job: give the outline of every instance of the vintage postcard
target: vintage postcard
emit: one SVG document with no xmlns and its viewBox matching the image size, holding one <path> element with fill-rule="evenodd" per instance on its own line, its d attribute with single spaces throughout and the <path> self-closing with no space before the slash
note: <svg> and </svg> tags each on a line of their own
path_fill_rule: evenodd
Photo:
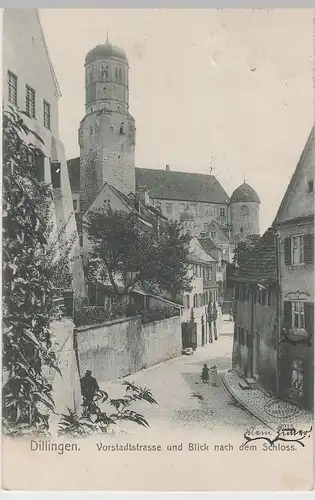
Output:
<svg viewBox="0 0 315 500">
<path fill-rule="evenodd" d="M 3 112 L 2 369 L 2 488 L 6 490 L 201 491 L 308 491 L 313 489 L 314 329 L 314 168 L 315 162 L 313 80 L 313 11 L 309 9 L 145 9 L 8 9 L 3 12 Z"/>
</svg>

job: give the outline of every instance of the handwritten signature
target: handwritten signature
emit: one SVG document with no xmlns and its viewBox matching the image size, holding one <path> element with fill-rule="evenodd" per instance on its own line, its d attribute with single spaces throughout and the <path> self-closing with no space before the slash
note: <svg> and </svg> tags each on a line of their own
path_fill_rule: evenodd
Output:
<svg viewBox="0 0 315 500">
<path fill-rule="evenodd" d="M 271 446 L 278 441 L 281 441 L 295 443 L 299 443 L 303 447 L 305 447 L 305 443 L 303 442 L 308 436 L 309 438 L 312 431 L 312 426 L 307 430 L 297 429 L 293 426 L 280 425 L 275 431 L 268 429 L 257 429 L 254 425 L 245 430 L 244 437 L 246 441 L 245 444 L 249 442 L 260 440 L 266 440 Z"/>
</svg>

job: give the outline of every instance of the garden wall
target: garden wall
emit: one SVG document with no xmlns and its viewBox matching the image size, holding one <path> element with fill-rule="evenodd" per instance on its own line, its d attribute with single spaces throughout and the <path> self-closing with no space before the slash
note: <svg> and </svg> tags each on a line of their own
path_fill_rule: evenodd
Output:
<svg viewBox="0 0 315 500">
<path fill-rule="evenodd" d="M 104 382 L 121 378 L 142 369 L 174 357 L 181 353 L 181 331 L 180 316 L 142 325 L 138 317 L 122 318 L 96 325 L 79 327 L 74 329 L 74 339 L 78 355 L 80 373 L 82 377 L 87 369 L 92 370 L 93 375 L 97 378 L 98 382 Z"/>
</svg>

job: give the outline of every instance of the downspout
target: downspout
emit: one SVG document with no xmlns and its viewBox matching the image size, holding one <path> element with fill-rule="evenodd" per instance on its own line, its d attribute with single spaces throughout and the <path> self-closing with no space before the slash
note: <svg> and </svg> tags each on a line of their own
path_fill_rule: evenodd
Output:
<svg viewBox="0 0 315 500">
<path fill-rule="evenodd" d="M 276 396 L 279 397 L 280 389 L 280 341 L 281 319 L 281 280 L 280 257 L 280 236 L 277 230 L 274 237 L 275 239 L 275 246 L 276 268 Z"/>
<path fill-rule="evenodd" d="M 256 350 L 256 344 L 254 344 L 254 288 L 255 287 L 251 286 L 251 291 L 250 295 L 251 303 L 251 322 L 250 326 L 251 330 L 251 352 L 250 367 L 251 377 L 255 376 L 254 375 L 253 370 L 253 365 L 254 347 Z"/>
</svg>

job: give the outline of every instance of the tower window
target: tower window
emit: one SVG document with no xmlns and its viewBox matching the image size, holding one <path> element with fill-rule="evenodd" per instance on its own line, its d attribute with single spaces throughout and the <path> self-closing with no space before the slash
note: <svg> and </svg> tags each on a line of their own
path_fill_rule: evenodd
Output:
<svg viewBox="0 0 315 500">
<path fill-rule="evenodd" d="M 225 208 L 220 208 L 220 217 L 225 217 Z"/>
<path fill-rule="evenodd" d="M 93 128 L 91 125 L 90 130 L 90 135 L 94 134 L 93 133 Z"/>
<path fill-rule="evenodd" d="M 119 78 L 119 82 L 122 82 L 122 68 L 119 68 L 119 75 L 118 73 Z"/>
<path fill-rule="evenodd" d="M 35 118 L 36 114 L 35 103 L 35 90 L 34 90 L 30 87 L 27 84 L 26 86 L 26 102 L 25 100 L 26 108 L 26 113 L 29 117 L 34 118 Z"/>
<path fill-rule="evenodd" d="M 314 182 L 313 180 L 309 180 L 307 185 L 308 193 L 313 193 L 314 187 Z"/>
<path fill-rule="evenodd" d="M 117 82 L 119 79 L 119 72 L 117 67 L 115 70 L 115 78 Z"/>
<path fill-rule="evenodd" d="M 246 205 L 242 205 L 244 206 L 241 206 L 240 213 L 241 211 L 241 216 L 248 216 L 249 214 L 249 210 L 247 206 Z"/>
<path fill-rule="evenodd" d="M 109 74 L 108 65 L 101 65 L 100 72 L 101 80 L 104 80 L 108 78 Z"/>
<path fill-rule="evenodd" d="M 120 135 L 124 135 L 124 125 L 125 124 L 121 123 L 120 128 L 120 133 L 119 131 Z"/>
<path fill-rule="evenodd" d="M 89 83 L 93 82 L 94 78 L 94 68 L 90 68 L 88 75 L 89 75 Z"/>
<path fill-rule="evenodd" d="M 17 105 L 17 76 L 11 72 L 9 70 L 8 73 L 8 101 L 14 105 Z"/>
<path fill-rule="evenodd" d="M 244 234 L 243 233 L 243 228 L 241 226 L 240 231 L 240 233 Z"/>
</svg>

